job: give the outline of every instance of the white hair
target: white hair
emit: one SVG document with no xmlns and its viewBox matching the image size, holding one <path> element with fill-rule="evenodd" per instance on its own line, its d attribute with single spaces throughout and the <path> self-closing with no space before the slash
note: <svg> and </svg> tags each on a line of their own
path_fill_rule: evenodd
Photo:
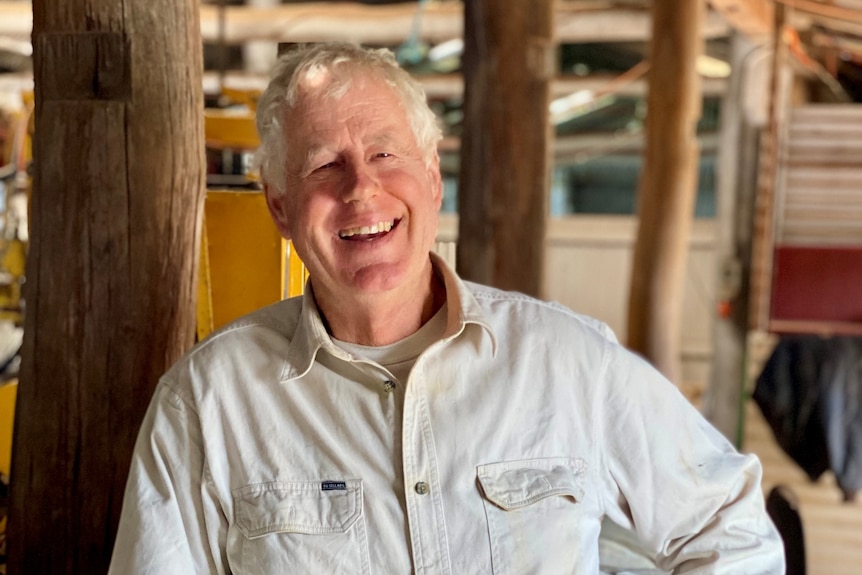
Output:
<svg viewBox="0 0 862 575">
<path fill-rule="evenodd" d="M 354 76 L 360 72 L 376 74 L 396 91 L 402 102 L 417 144 L 427 164 L 435 157 L 438 142 L 443 137 L 435 115 L 428 105 L 424 90 L 408 73 L 399 66 L 391 51 L 384 49 L 369 49 L 346 43 L 322 43 L 299 47 L 281 56 L 274 67 L 271 80 L 257 103 L 256 123 L 260 141 L 257 158 L 262 180 L 280 192 L 286 192 L 286 175 L 285 162 L 287 147 L 283 117 L 296 106 L 300 87 L 304 93 L 313 92 L 326 96 L 338 98 L 347 91 Z M 323 73 L 328 73 L 325 82 L 314 83 L 314 79 Z"/>
</svg>

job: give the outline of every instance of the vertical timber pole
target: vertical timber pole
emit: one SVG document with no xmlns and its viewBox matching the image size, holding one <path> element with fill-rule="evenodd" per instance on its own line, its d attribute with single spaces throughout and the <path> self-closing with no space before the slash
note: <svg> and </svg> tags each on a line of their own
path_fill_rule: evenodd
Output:
<svg viewBox="0 0 862 575">
<path fill-rule="evenodd" d="M 76 2 L 33 0 L 33 28 L 35 90 L 34 181 L 30 211 L 31 241 L 27 267 L 25 335 L 16 413 L 8 537 L 9 574 L 97 574 L 107 572 L 134 440 L 158 377 L 193 343 L 199 232 L 204 193 L 202 53 L 197 0 L 83 0 Z"/>
<path fill-rule="evenodd" d="M 459 274 L 467 279 L 540 296 L 542 285 L 550 178 L 550 152 L 552 137 L 549 122 L 550 83 L 556 73 L 556 45 L 553 38 L 553 0 L 470 0 L 465 3 L 465 45 L 463 61 L 465 85 L 463 133 L 461 139 L 461 166 L 459 186 L 459 233 L 457 256 Z"/>
<path fill-rule="evenodd" d="M 704 0 L 666 0 L 652 3 L 652 28 L 645 159 L 639 185 L 639 227 L 635 245 L 628 315 L 628 347 L 642 355 L 675 383 L 681 383 L 679 361 L 681 312 L 685 270 L 693 211 L 697 188 L 699 149 L 695 128 L 701 113 L 702 99 L 696 61 L 701 49 L 701 34 Z"/>
</svg>

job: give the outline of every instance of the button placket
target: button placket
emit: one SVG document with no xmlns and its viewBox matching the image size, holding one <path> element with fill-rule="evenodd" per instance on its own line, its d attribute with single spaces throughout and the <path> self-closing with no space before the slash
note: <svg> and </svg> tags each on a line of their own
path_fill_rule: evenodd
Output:
<svg viewBox="0 0 862 575">
<path fill-rule="evenodd" d="M 445 524 L 443 517 L 441 493 L 432 489 L 440 484 L 436 474 L 436 456 L 430 421 L 424 403 L 425 382 L 414 367 L 405 390 L 405 398 L 403 416 L 403 466 L 405 483 L 413 485 L 413 493 L 407 493 L 407 516 L 414 558 L 415 571 L 417 575 L 436 574 L 451 574 L 451 570 Z"/>
</svg>

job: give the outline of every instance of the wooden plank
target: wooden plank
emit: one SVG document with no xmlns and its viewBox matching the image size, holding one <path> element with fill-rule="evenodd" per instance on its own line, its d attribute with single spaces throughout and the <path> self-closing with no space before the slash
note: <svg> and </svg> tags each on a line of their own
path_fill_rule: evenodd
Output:
<svg viewBox="0 0 862 575">
<path fill-rule="evenodd" d="M 797 222 L 800 224 L 807 223 L 811 225 L 821 225 L 825 226 L 836 225 L 851 227 L 862 228 L 862 206 L 839 206 L 828 208 L 818 205 L 808 205 L 800 207 L 792 206 L 786 206 L 785 213 L 786 222 Z"/>
<path fill-rule="evenodd" d="M 772 31 L 773 18 L 773 10 L 772 3 L 767 0 L 710 0 L 710 5 L 716 10 L 735 28 L 757 43 L 767 43 Z"/>
<path fill-rule="evenodd" d="M 858 145 L 858 141 L 862 136 L 862 120 L 854 126 L 852 118 L 848 118 L 843 124 L 830 124 L 823 122 L 815 125 L 803 126 L 795 123 L 791 124 L 788 134 L 793 142 L 800 147 L 824 145 L 829 143 L 849 146 Z M 856 164 L 862 167 L 862 158 Z"/>
<path fill-rule="evenodd" d="M 803 168 L 811 168 L 842 169 L 847 166 L 850 154 L 845 154 L 842 150 L 838 150 L 835 154 L 830 155 L 827 150 L 820 154 L 794 155 L 785 162 L 783 167 L 786 169 Z"/>
<path fill-rule="evenodd" d="M 797 225 L 789 228 L 781 238 L 783 242 L 789 245 L 804 245 L 810 247 L 825 246 L 856 246 L 860 244 L 860 227 L 837 226 L 831 229 L 820 226 L 813 227 Z"/>
<path fill-rule="evenodd" d="M 778 2 L 813 17 L 818 21 L 826 25 L 844 22 L 857 24 L 862 23 L 862 10 L 854 5 L 848 4 L 839 5 L 831 0 L 826 1 L 812 0 L 775 0 Z"/>
<path fill-rule="evenodd" d="M 776 192 L 786 176 L 786 170 L 781 161 L 786 143 L 787 118 L 791 110 L 790 98 L 794 75 L 788 45 L 784 40 L 781 32 L 788 21 L 784 5 L 776 4 L 772 44 L 773 52 L 769 100 L 770 105 L 767 129 L 761 137 L 761 144 L 752 247 L 749 318 L 749 328 L 757 330 L 766 330 L 768 325 L 773 272 L 773 263 L 772 259 L 777 227 L 781 223 L 776 221 L 776 209 L 780 202 Z"/>
<path fill-rule="evenodd" d="M 307 2 L 266 9 L 230 5 L 226 10 L 226 42 L 241 43 L 253 40 L 308 42 L 327 40 L 338 40 L 387 45 L 402 43 L 410 35 L 417 9 L 415 3 L 370 5 L 348 2 Z M 557 41 L 575 43 L 619 41 L 646 41 L 650 33 L 650 15 L 646 9 L 609 7 L 601 10 L 588 5 L 584 9 L 574 3 L 554 2 L 553 33 Z M 461 2 L 429 2 L 424 6 L 418 35 L 421 40 L 440 42 L 463 35 L 464 14 Z M 205 41 L 216 41 L 218 37 L 218 14 L 215 6 L 201 6 L 202 35 Z M 722 37 L 729 33 L 729 26 L 718 14 L 710 13 L 704 23 L 703 33 L 706 38 Z"/>
<path fill-rule="evenodd" d="M 412 2 L 393 4 L 368 5 L 355 2 L 321 2 L 287 3 L 277 7 L 264 9 L 250 6 L 227 6 L 226 11 L 225 41 L 236 44 L 252 41 L 291 42 L 312 42 L 324 40 L 336 40 L 385 45 L 398 45 L 410 36 L 418 3 Z M 612 7 L 601 9 L 588 5 L 584 7 L 568 2 L 555 2 L 554 34 L 559 41 L 572 43 L 626 41 L 647 41 L 650 33 L 650 16 L 646 9 Z M 419 39 L 432 42 L 439 42 L 462 36 L 464 12 L 460 2 L 429 2 L 424 7 Z M 0 1 L 0 35 L 22 40 L 30 39 L 32 25 L 31 2 Z M 201 29 L 204 41 L 219 42 L 219 19 L 217 6 L 208 5 L 200 7 Z M 718 13 L 709 12 L 703 25 L 704 38 L 725 38 L 731 31 L 727 23 Z"/>
<path fill-rule="evenodd" d="M 789 188 L 823 186 L 827 188 L 842 188 L 858 189 L 862 182 L 862 166 L 855 168 L 847 165 L 839 170 L 813 167 L 796 167 L 789 171 L 787 177 L 787 184 Z"/>
<path fill-rule="evenodd" d="M 780 200 L 776 217 L 778 222 L 777 241 L 802 245 L 859 245 L 862 226 L 862 195 L 859 182 L 862 175 L 862 105 L 830 105 L 812 104 L 793 108 L 790 113 L 791 121 L 786 136 L 788 140 L 781 160 L 787 177 L 778 193 Z"/>
<path fill-rule="evenodd" d="M 862 501 L 844 503 L 835 482 L 834 476 L 828 472 L 815 483 L 810 481 L 805 474 L 778 446 L 771 430 L 753 401 L 747 401 L 745 409 L 745 434 L 744 451 L 757 454 L 764 466 L 763 486 L 765 493 L 778 484 L 789 486 L 797 497 L 803 526 L 808 575 L 857 575 L 862 561 Z M 753 346 L 749 349 L 753 357 L 752 373 L 757 373 L 771 350 L 768 346 L 758 350 Z"/>
<path fill-rule="evenodd" d="M 639 78 L 618 86 L 613 83 L 619 76 L 603 73 L 597 73 L 584 76 L 577 76 L 569 74 L 559 75 L 551 80 L 551 98 L 558 98 L 582 91 L 597 92 L 608 92 L 621 97 L 642 97 L 646 95 L 648 86 L 646 78 Z M 416 77 L 430 98 L 460 98 L 463 94 L 463 79 L 461 74 L 446 74 L 420 75 Z M 719 97 L 725 95 L 727 88 L 727 81 L 723 78 L 711 78 L 701 77 L 704 97 Z M 266 82 L 266 78 L 261 78 L 262 82 Z M 613 90 L 608 89 L 613 86 Z"/>
<path fill-rule="evenodd" d="M 244 90 L 264 90 L 268 81 L 268 75 L 237 71 L 229 71 L 222 77 L 217 72 L 205 72 L 203 76 L 203 88 L 205 93 L 218 93 L 222 86 Z M 563 75 L 551 80 L 551 98 L 557 98 L 581 91 L 597 92 L 606 90 L 616 77 L 609 74 L 598 73 L 585 76 Z M 459 73 L 415 76 L 430 99 L 460 99 L 463 94 L 463 79 Z M 23 73 L 0 73 L 0 92 L 17 93 L 33 90 L 33 74 Z M 701 77 L 704 97 L 717 98 L 725 95 L 727 88 L 727 79 Z M 619 87 L 613 94 L 625 97 L 642 97 L 646 95 L 647 79 L 638 79 Z"/>
<path fill-rule="evenodd" d="M 196 3 L 161 0 L 134 3 L 112 0 L 67 3 L 39 0 L 34 5 L 35 121 L 39 132 L 34 141 L 34 186 L 30 208 L 31 235 L 25 291 L 27 308 L 17 410 L 9 523 L 8 562 L 9 573 L 106 573 L 137 430 L 159 376 L 194 342 L 197 239 L 204 190 L 202 60 Z"/>
<path fill-rule="evenodd" d="M 844 161 L 849 167 L 854 164 L 862 166 L 862 156 L 859 155 L 862 150 L 862 140 L 856 139 L 842 139 L 843 134 L 835 132 L 835 138 L 793 139 L 792 135 L 788 146 L 789 160 L 797 160 L 801 162 L 818 160 L 823 157 L 837 157 L 833 162 Z"/>
<path fill-rule="evenodd" d="M 851 210 L 838 208 L 830 210 L 807 208 L 798 209 L 794 208 L 786 211 L 784 222 L 785 229 L 783 242 L 792 242 L 794 235 L 807 236 L 825 235 L 837 238 L 842 237 L 848 245 L 858 244 L 862 245 L 862 209 Z"/>
<path fill-rule="evenodd" d="M 825 207 L 834 206 L 844 206 L 851 210 L 862 206 L 862 187 L 840 186 L 831 187 L 827 184 L 819 182 L 803 186 L 798 183 L 785 189 L 785 209 L 793 204 L 817 206 L 821 205 Z"/>
<path fill-rule="evenodd" d="M 836 237 L 842 237 L 849 245 L 854 246 L 859 243 L 859 233 L 862 228 L 862 222 L 854 221 L 850 218 L 846 221 L 829 221 L 799 218 L 786 220 L 784 225 L 788 228 L 788 232 L 782 237 L 782 243 L 790 243 L 788 237 L 792 233 L 814 235 L 824 235 Z"/>
<path fill-rule="evenodd" d="M 855 103 L 838 103 L 834 104 L 822 103 L 809 103 L 809 104 L 797 106 L 792 109 L 789 117 L 792 122 L 815 122 L 827 120 L 831 120 L 840 123 L 842 119 L 857 117 L 862 114 L 860 111 L 860 105 Z"/>
<path fill-rule="evenodd" d="M 793 229 L 782 240 L 789 245 L 812 247 L 845 247 L 849 245 L 855 246 L 859 244 L 859 230 L 852 230 L 840 229 L 831 232 L 827 230 L 818 229 L 813 231 L 809 230 L 803 230 Z"/>
</svg>

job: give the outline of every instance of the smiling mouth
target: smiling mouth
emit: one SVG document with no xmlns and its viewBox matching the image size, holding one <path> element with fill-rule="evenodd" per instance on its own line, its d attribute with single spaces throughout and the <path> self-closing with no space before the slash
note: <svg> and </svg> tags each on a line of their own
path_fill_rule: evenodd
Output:
<svg viewBox="0 0 862 575">
<path fill-rule="evenodd" d="M 365 226 L 345 229 L 338 232 L 340 239 L 352 241 L 368 241 L 376 239 L 385 235 L 395 228 L 400 223 L 400 219 L 386 221 L 382 221 L 370 226 Z"/>
</svg>

